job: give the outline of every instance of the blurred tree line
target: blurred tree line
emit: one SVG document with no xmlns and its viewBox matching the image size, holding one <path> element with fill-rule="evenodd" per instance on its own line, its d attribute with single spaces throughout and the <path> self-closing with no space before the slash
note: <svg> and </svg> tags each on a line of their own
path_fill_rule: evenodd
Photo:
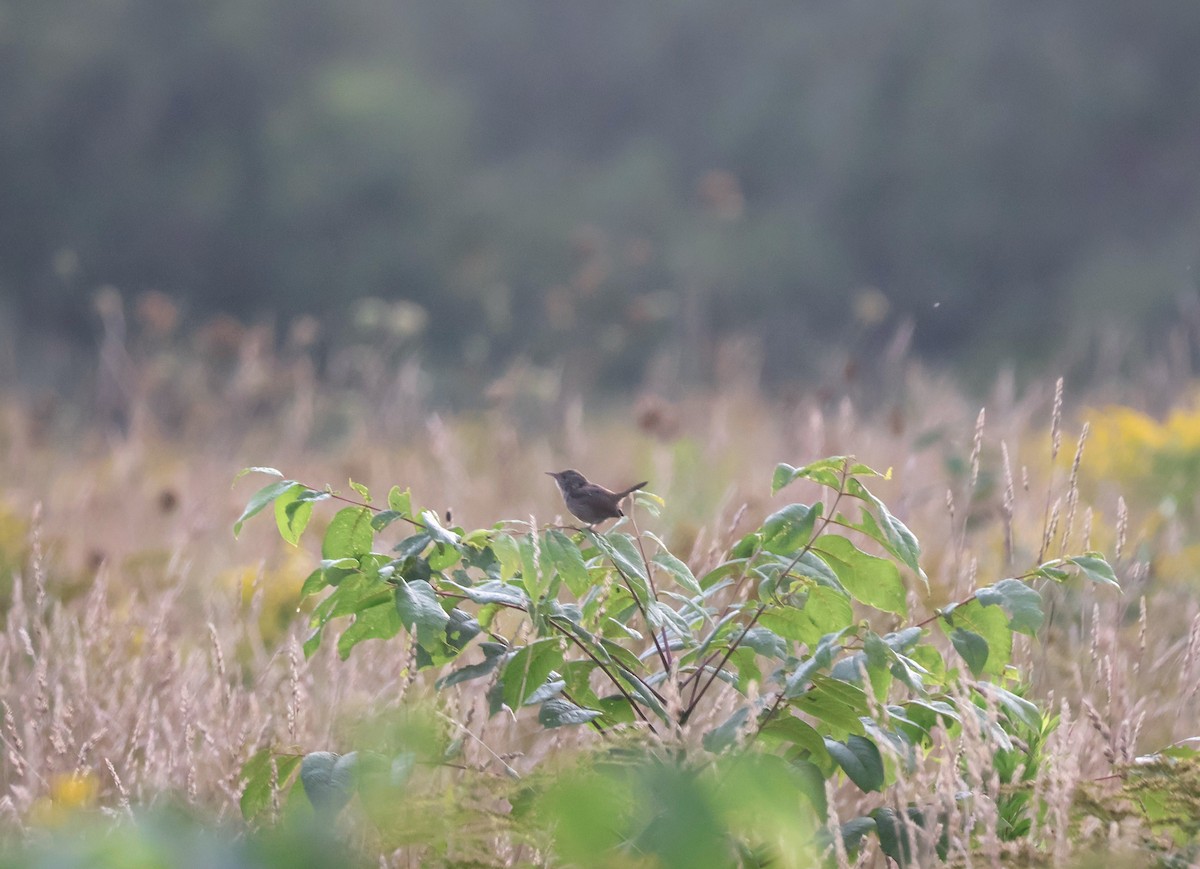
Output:
<svg viewBox="0 0 1200 869">
<path fill-rule="evenodd" d="M 678 0 L 338 3 L 328 0 L 43 0 L 0 5 L 0 296 L 19 328 L 86 335 L 98 286 L 179 297 L 191 317 L 310 312 L 337 328 L 360 298 L 405 299 L 428 358 L 485 369 L 518 355 L 540 362 L 558 357 L 608 383 L 632 380 L 665 347 L 684 348 L 678 365 L 704 367 L 714 336 L 740 330 L 760 336 L 771 371 L 799 371 L 827 339 L 857 340 L 911 317 L 918 352 L 954 359 L 1034 355 L 1061 340 L 1068 325 L 1132 324 L 1152 335 L 1194 291 L 1200 217 L 1200 5 L 1192 0 L 1046 0 L 998 4 L 984 0 L 905 0 L 899 3 Z"/>
</svg>

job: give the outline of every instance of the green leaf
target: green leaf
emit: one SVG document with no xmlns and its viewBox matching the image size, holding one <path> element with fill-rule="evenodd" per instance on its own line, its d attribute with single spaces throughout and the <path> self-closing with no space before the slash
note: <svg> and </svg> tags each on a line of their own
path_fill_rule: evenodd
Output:
<svg viewBox="0 0 1200 869">
<path fill-rule="evenodd" d="M 400 617 L 391 603 L 390 593 L 376 605 L 366 607 L 356 612 L 353 623 L 342 632 L 338 639 L 337 649 L 340 659 L 346 660 L 354 646 L 368 639 L 390 639 L 398 634 L 402 626 Z"/>
<path fill-rule="evenodd" d="M 815 679 L 815 674 L 823 669 L 827 669 L 832 665 L 833 657 L 842 648 L 835 642 L 837 635 L 832 635 L 823 639 L 809 657 L 799 665 L 793 673 L 789 675 L 785 683 L 784 696 L 789 699 L 799 696 L 807 691 L 809 683 Z"/>
<path fill-rule="evenodd" d="M 829 753 L 846 774 L 848 778 L 864 792 L 881 791 L 885 782 L 885 772 L 882 757 L 877 746 L 870 740 L 862 736 L 850 735 L 845 743 L 829 738 L 825 738 L 825 746 Z"/>
<path fill-rule="evenodd" d="M 503 685 L 503 701 L 510 709 L 516 710 L 544 683 L 551 672 L 562 664 L 563 656 L 558 638 L 546 638 L 534 642 L 518 650 L 505 666 L 501 678 Z"/>
<path fill-rule="evenodd" d="M 541 563 L 541 553 L 538 539 L 532 532 L 521 537 L 518 542 L 521 561 L 521 580 L 529 594 L 530 598 L 535 601 L 540 600 L 550 589 L 553 578 L 547 571 L 543 570 Z"/>
<path fill-rule="evenodd" d="M 464 666 L 437 680 L 434 686 L 440 690 L 466 681 L 470 681 L 490 674 L 503 659 L 503 653 L 489 655 L 481 662 Z M 499 645 L 497 644 L 482 644 L 486 645 Z M 499 648 L 503 650 L 503 645 Z"/>
<path fill-rule="evenodd" d="M 986 661 L 981 671 L 971 670 L 977 676 L 1000 677 L 1011 659 L 1013 636 L 1006 613 L 998 607 L 984 607 L 978 600 L 973 600 L 955 609 L 948 619 L 944 617 L 938 621 L 962 656 L 962 649 L 954 641 L 953 628 L 961 629 L 977 635 L 986 642 L 987 650 Z M 974 647 L 967 653 L 974 658 L 963 657 L 971 668 L 972 662 L 979 664 L 979 646 L 972 639 L 959 640 Z"/>
<path fill-rule="evenodd" d="M 764 726 L 759 737 L 770 743 L 788 744 L 808 754 L 816 765 L 822 769 L 828 770 L 833 762 L 824 744 L 824 738 L 808 723 L 791 714 L 781 714 L 773 719 Z"/>
<path fill-rule="evenodd" d="M 518 586 L 512 584 L 493 581 L 488 581 L 476 586 L 463 586 L 456 583 L 449 583 L 470 600 L 479 604 L 499 604 L 512 608 L 528 610 L 530 601 L 525 592 Z"/>
<path fill-rule="evenodd" d="M 462 557 L 458 549 L 443 543 L 438 543 L 428 557 L 430 569 L 435 572 L 440 572 L 459 563 Z"/>
<path fill-rule="evenodd" d="M 860 719 L 870 713 L 865 691 L 858 686 L 825 676 L 815 675 L 809 690 L 791 702 L 793 707 L 823 722 L 835 736 L 863 732 L 863 726 Z"/>
<path fill-rule="evenodd" d="M 518 574 L 522 568 L 521 550 L 518 541 L 510 534 L 501 534 L 494 539 L 491 544 L 492 551 L 500 565 L 500 578 L 506 582 Z"/>
<path fill-rule="evenodd" d="M 1009 615 L 1009 626 L 1012 630 L 1034 636 L 1043 624 L 1044 618 L 1041 594 L 1019 579 L 1003 579 L 993 586 L 979 589 L 976 593 L 976 599 L 984 606 L 998 605 Z"/>
<path fill-rule="evenodd" d="M 1023 724 L 1036 733 L 1041 731 L 1043 723 L 1041 711 L 1038 706 L 1030 701 L 996 685 L 988 684 L 980 688 L 990 693 L 1009 714 L 1013 719 Z"/>
<path fill-rule="evenodd" d="M 557 530 L 548 530 L 544 537 L 543 550 L 548 556 L 551 563 L 572 593 L 577 597 L 583 596 L 591 585 L 587 568 L 579 549 L 566 535 Z"/>
<path fill-rule="evenodd" d="M 283 790 L 302 759 L 299 755 L 283 754 L 276 754 L 269 747 L 256 753 L 241 768 L 241 778 L 246 782 L 241 795 L 239 803 L 243 818 L 251 821 L 272 803 L 273 785 Z"/>
<path fill-rule="evenodd" d="M 855 855 L 866 837 L 877 829 L 874 818 L 864 816 L 849 820 L 841 825 L 840 832 L 845 849 L 851 856 Z"/>
<path fill-rule="evenodd" d="M 894 809 L 886 806 L 873 810 L 870 814 L 875 820 L 881 851 L 899 866 L 908 866 L 911 862 L 912 852 L 909 835 L 905 828 L 908 821 L 900 821 Z"/>
<path fill-rule="evenodd" d="M 975 632 L 959 627 L 955 627 L 950 634 L 951 642 L 956 650 L 966 663 L 973 675 L 977 677 L 983 673 L 987 664 L 989 656 L 989 645 L 986 639 Z"/>
<path fill-rule="evenodd" d="M 538 719 L 540 724 L 547 729 L 565 726 L 573 726 L 583 724 L 602 716 L 602 711 L 584 708 L 558 696 L 543 702 L 539 710 Z"/>
<path fill-rule="evenodd" d="M 442 526 L 436 513 L 431 510 L 423 510 L 420 515 L 420 520 L 431 537 L 436 542 L 442 543 L 457 548 L 461 542 L 458 535 Z"/>
<path fill-rule="evenodd" d="M 371 503 L 372 499 L 367 486 L 356 482 L 351 478 L 349 481 L 349 485 L 367 504 Z"/>
<path fill-rule="evenodd" d="M 275 498 L 274 511 L 278 530 L 282 538 L 293 546 L 297 545 L 313 511 L 312 499 L 301 497 L 312 491 L 301 484 L 297 483 Z"/>
<path fill-rule="evenodd" d="M 284 476 L 282 472 L 272 467 L 258 466 L 256 467 L 249 467 L 241 469 L 235 476 L 233 482 L 235 483 L 243 477 L 252 473 L 261 473 L 282 478 Z"/>
<path fill-rule="evenodd" d="M 393 486 L 389 491 L 387 502 L 389 509 L 406 517 L 412 518 L 411 492 L 408 489 L 402 490 L 397 486 Z"/>
<path fill-rule="evenodd" d="M 678 585 L 694 595 L 698 596 L 703 594 L 701 587 L 688 565 L 669 552 L 664 550 L 657 553 L 651 561 L 667 570 Z"/>
<path fill-rule="evenodd" d="M 809 542 L 816 522 L 823 510 L 823 505 L 819 502 L 813 506 L 796 503 L 787 506 L 770 515 L 764 522 L 762 528 L 762 548 L 776 554 L 791 555 Z"/>
<path fill-rule="evenodd" d="M 441 639 L 449 617 L 440 604 L 438 596 L 432 586 L 426 580 L 414 580 L 397 584 L 395 594 L 396 608 L 403 626 L 411 633 L 415 633 L 419 644 L 427 649 L 434 649 L 437 641 Z"/>
<path fill-rule="evenodd" d="M 861 522 L 856 527 L 878 542 L 892 555 L 900 560 L 907 566 L 928 586 L 927 578 L 919 563 L 920 547 L 916 537 L 908 528 L 889 511 L 884 502 L 870 492 L 858 480 L 852 480 L 848 486 L 848 492 L 859 497 L 874 507 L 878 517 L 878 521 L 871 512 L 864 508 Z"/>
<path fill-rule="evenodd" d="M 1067 558 L 1067 563 L 1076 566 L 1090 580 L 1097 583 L 1109 585 L 1119 588 L 1119 584 L 1112 568 L 1101 554 L 1090 552 L 1082 556 Z"/>
<path fill-rule="evenodd" d="M 314 752 L 305 756 L 301 765 L 300 777 L 306 795 L 317 813 L 331 817 L 337 815 L 353 795 L 358 758 L 357 751 L 342 756 L 329 752 Z"/>
<path fill-rule="evenodd" d="M 739 734 L 743 729 L 749 716 L 750 710 L 749 706 L 742 706 L 737 709 L 720 725 L 704 734 L 702 738 L 703 748 L 712 753 L 717 754 L 734 745 Z"/>
<path fill-rule="evenodd" d="M 307 597 L 318 592 L 329 585 L 323 564 L 323 566 L 315 570 L 307 577 L 302 586 L 300 593 L 301 598 Z"/>
<path fill-rule="evenodd" d="M 843 477 L 866 476 L 889 478 L 891 473 L 882 474 L 861 463 L 855 463 L 852 457 L 833 456 L 800 468 L 795 468 L 785 463 L 778 464 L 773 475 L 772 488 L 773 494 L 797 479 L 808 479 L 841 492 Z"/>
<path fill-rule="evenodd" d="M 648 600 L 650 596 L 648 584 L 641 556 L 632 538 L 623 534 L 609 534 L 607 535 L 593 535 L 597 547 L 617 568 L 628 581 L 639 599 L 644 602 Z"/>
<path fill-rule="evenodd" d="M 326 531 L 322 545 L 322 557 L 328 559 L 361 556 L 370 553 L 374 538 L 370 522 L 371 514 L 368 509 L 361 507 L 347 507 L 335 514 Z"/>
<path fill-rule="evenodd" d="M 371 520 L 371 526 L 373 530 L 377 532 L 381 531 L 393 523 L 405 518 L 404 514 L 393 510 L 384 510 L 375 514 Z"/>
<path fill-rule="evenodd" d="M 907 615 L 906 592 L 897 567 L 890 561 L 872 556 L 860 550 L 845 538 L 833 535 L 825 535 L 815 540 L 814 549 L 830 567 L 843 587 L 859 602 L 881 610 L 903 616 Z"/>
<path fill-rule="evenodd" d="M 292 487 L 300 484 L 290 480 L 282 480 L 265 486 L 251 496 L 243 512 L 233 526 L 234 536 L 238 536 L 245 522 L 258 513 L 277 498 Z"/>
<path fill-rule="evenodd" d="M 815 646 L 824 635 L 838 631 L 852 624 L 854 620 L 853 608 L 845 594 L 823 586 L 814 586 L 808 593 L 802 608 L 787 606 L 773 606 L 764 611 L 759 620 L 760 624 L 782 637 L 806 643 L 810 646 Z"/>
</svg>

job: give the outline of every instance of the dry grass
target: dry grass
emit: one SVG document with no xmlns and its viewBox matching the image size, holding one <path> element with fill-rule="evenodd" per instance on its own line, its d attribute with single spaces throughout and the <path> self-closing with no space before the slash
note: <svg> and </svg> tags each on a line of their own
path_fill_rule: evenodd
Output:
<svg viewBox="0 0 1200 869">
<path fill-rule="evenodd" d="M 432 410 L 424 377 L 411 362 L 391 368 L 369 358 L 343 360 L 320 385 L 300 349 L 276 356 L 252 336 L 238 335 L 222 368 L 205 356 L 148 351 L 135 361 L 119 408 L 125 432 L 73 422 L 66 410 L 10 394 L 0 431 L 5 461 L 0 507 L 0 569 L 7 569 L 0 648 L 0 823 L 11 834 L 65 823 L 76 809 L 120 816 L 131 806 L 180 801 L 217 820 L 238 817 L 239 767 L 260 746 L 346 750 L 347 715 L 382 709 L 429 690 L 424 678 L 412 681 L 401 644 L 367 643 L 344 663 L 327 646 L 309 661 L 297 651 L 305 630 L 295 594 L 316 556 L 289 551 L 262 516 L 235 542 L 229 529 L 255 484 L 229 482 L 243 465 L 271 464 L 316 487 L 353 478 L 381 493 L 394 483 L 412 488 L 415 500 L 474 528 L 506 518 L 551 520 L 561 508 L 545 470 L 573 466 L 609 485 L 646 477 L 668 505 L 660 519 L 643 518 L 699 571 L 772 509 L 768 480 L 775 464 L 849 453 L 894 475 L 878 492 L 921 539 L 933 597 L 913 602 L 920 614 L 1064 550 L 1119 549 L 1124 595 L 1088 588 L 1057 589 L 1044 641 L 1019 647 L 1018 660 L 1047 707 L 1062 714 L 1033 787 L 1048 806 L 1040 861 L 1063 866 L 1095 845 L 1143 855 L 1146 831 L 1128 816 L 1083 823 L 1069 810 L 1082 785 L 1100 802 L 1120 784 L 1103 778 L 1141 754 L 1191 736 L 1200 717 L 1200 611 L 1188 584 L 1158 582 L 1128 529 L 1141 527 L 1111 492 L 1088 504 L 1076 481 L 1088 454 L 1078 421 L 1052 383 L 1017 391 L 1001 380 L 984 413 L 952 387 L 910 365 L 892 376 L 887 401 L 858 388 L 768 399 L 751 379 L 731 373 L 713 394 L 591 406 L 560 391 L 544 371 L 515 370 L 495 384 L 488 409 L 443 415 Z M 959 861 L 998 866 L 1035 858 L 999 841 L 992 802 L 1001 795 L 988 740 L 970 725 L 892 792 L 897 804 L 936 805 L 954 820 Z M 487 717 L 471 682 L 446 711 L 468 733 L 465 760 L 482 770 L 527 772 L 556 750 L 590 741 L 586 731 L 534 739 L 534 722 Z M 834 801 L 843 820 L 871 804 L 843 788 Z M 965 830 L 983 823 L 982 849 L 968 849 Z M 413 854 L 392 854 L 384 865 L 410 865 Z M 976 796 L 967 804 L 952 798 L 968 789 Z M 870 849 L 858 865 L 880 865 Z M 917 842 L 927 861 L 933 843 Z"/>
</svg>

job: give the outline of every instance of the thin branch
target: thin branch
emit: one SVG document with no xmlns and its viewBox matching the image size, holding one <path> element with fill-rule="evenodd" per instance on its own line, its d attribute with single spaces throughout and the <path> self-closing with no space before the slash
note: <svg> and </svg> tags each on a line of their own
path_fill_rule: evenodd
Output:
<svg viewBox="0 0 1200 869">
<path fill-rule="evenodd" d="M 620 575 L 624 583 L 634 600 L 636 605 L 646 624 L 647 629 L 650 634 L 656 650 L 665 670 L 670 670 L 669 657 L 660 643 L 653 623 L 649 617 L 648 610 L 636 593 L 628 576 L 615 559 L 609 559 Z M 593 530 L 592 534 L 593 538 L 598 537 Z"/>
<path fill-rule="evenodd" d="M 698 687 L 694 690 L 688 706 L 681 715 L 681 723 L 690 716 L 731 656 L 766 609 L 767 603 L 763 602 L 758 608 L 736 641 L 728 648 L 719 664 L 712 672 L 707 682 L 701 688 L 699 680 L 695 683 Z M 806 554 L 812 551 L 814 543 L 832 522 L 841 499 L 846 493 L 845 489 L 849 476 L 850 461 L 848 457 L 843 465 L 839 487 L 829 513 L 821 517 L 821 527 L 813 533 L 812 537 L 790 562 L 781 574 L 786 576 Z M 714 652 L 700 666 L 696 673 L 701 673 L 718 653 Z"/>
</svg>

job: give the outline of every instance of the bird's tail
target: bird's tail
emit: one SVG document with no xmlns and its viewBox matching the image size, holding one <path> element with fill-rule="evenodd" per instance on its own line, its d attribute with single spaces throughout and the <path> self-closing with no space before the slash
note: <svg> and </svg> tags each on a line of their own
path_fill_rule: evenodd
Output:
<svg viewBox="0 0 1200 869">
<path fill-rule="evenodd" d="M 643 481 L 620 492 L 616 493 L 617 500 L 622 499 L 634 492 L 648 485 L 649 481 Z"/>
</svg>

